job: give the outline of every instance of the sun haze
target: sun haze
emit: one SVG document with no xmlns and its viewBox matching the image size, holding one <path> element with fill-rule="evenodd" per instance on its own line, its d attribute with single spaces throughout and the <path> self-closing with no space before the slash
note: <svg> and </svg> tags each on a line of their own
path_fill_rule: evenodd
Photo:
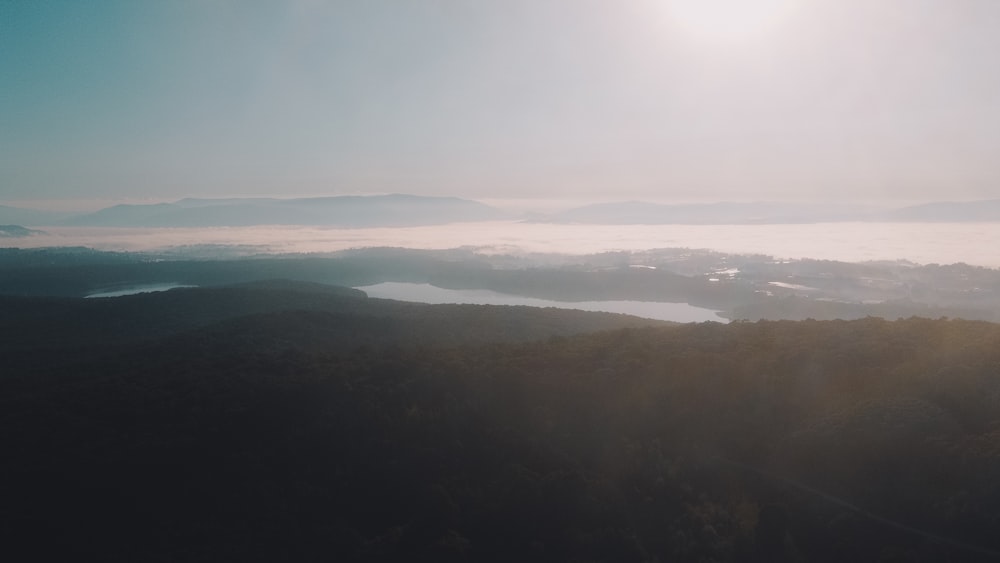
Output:
<svg viewBox="0 0 1000 563">
<path fill-rule="evenodd" d="M 995 153 L 1000 141 L 1000 2 L 989 0 L 912 1 L 776 0 L 570 0 L 298 2 L 0 2 L 0 204 L 26 200 L 171 200 L 187 197 L 404 193 L 482 198 L 702 200 L 918 200 L 995 198 L 1000 176 Z"/>
<path fill-rule="evenodd" d="M 765 35 L 775 27 L 780 25 L 792 7 L 790 0 L 668 0 L 666 7 L 670 17 L 680 29 L 698 39 L 727 42 L 738 42 Z"/>
</svg>

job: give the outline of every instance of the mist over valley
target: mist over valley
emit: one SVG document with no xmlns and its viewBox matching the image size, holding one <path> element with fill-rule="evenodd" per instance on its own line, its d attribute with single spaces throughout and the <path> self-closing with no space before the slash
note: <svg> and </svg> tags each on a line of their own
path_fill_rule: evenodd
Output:
<svg viewBox="0 0 1000 563">
<path fill-rule="evenodd" d="M 352 561 L 603 560 L 836 561 L 892 552 L 907 560 L 993 560 L 1000 551 L 985 517 L 999 506 L 992 482 L 997 419 L 1000 281 L 994 249 L 1000 222 L 835 221 L 706 223 L 705 217 L 680 222 L 660 207 L 626 205 L 629 214 L 598 221 L 464 215 L 482 208 L 446 199 L 447 214 L 419 216 L 416 206 L 442 203 L 392 196 L 392 211 L 350 212 L 325 224 L 255 224 L 281 204 L 268 199 L 246 216 L 245 201 L 223 203 L 226 227 L 201 203 L 117 208 L 42 228 L 9 226 L 0 242 L 0 344 L 6 451 L 2 540 L 12 554 L 125 561 L 155 557 L 197 561 L 225 552 L 242 561 L 334 557 Z M 309 202 L 294 202 L 294 217 L 308 217 Z M 759 206 L 709 207 L 742 213 Z M 662 222 L 642 214 L 666 212 Z"/>
<path fill-rule="evenodd" d="M 2 2 L 0 11 L 0 561 L 135 563 L 412 562 L 457 563 L 837 563 L 845 561 L 939 563 L 1000 561 L 1000 33 L 1000 3 L 995 0 L 672 0 L 336 1 L 280 2 Z"/>
</svg>

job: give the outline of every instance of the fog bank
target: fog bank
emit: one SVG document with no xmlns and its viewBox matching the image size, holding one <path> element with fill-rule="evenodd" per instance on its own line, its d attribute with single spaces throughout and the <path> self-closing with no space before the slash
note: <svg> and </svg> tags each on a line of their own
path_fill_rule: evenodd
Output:
<svg viewBox="0 0 1000 563">
<path fill-rule="evenodd" d="M 474 247 L 485 253 L 528 253 L 533 252 L 581 254 L 609 251 L 666 248 L 693 248 L 745 254 L 766 254 L 781 259 L 811 258 L 852 262 L 903 259 L 922 264 L 963 262 L 992 268 L 1000 267 L 1000 223 L 836 223 L 759 225 L 563 225 L 496 221 L 419 227 L 354 229 L 282 226 L 208 228 L 123 228 L 43 227 L 47 234 L 20 239 L 0 241 L 0 246 L 30 248 L 61 246 L 85 246 L 101 250 L 140 251 L 182 249 L 195 250 L 199 247 L 238 246 L 240 253 L 317 253 L 367 247 L 384 246 L 430 249 Z"/>
</svg>

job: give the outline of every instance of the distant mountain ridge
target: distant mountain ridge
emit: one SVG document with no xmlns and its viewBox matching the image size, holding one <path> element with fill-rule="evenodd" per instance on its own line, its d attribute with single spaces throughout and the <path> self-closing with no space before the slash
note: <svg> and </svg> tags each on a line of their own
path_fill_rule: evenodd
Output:
<svg viewBox="0 0 1000 563">
<path fill-rule="evenodd" d="M 592 204 L 553 213 L 534 213 L 516 215 L 477 201 L 462 198 L 391 194 L 385 195 L 290 198 L 188 198 L 168 203 L 115 205 L 93 212 L 75 215 L 0 205 L 0 224 L 27 226 L 131 227 L 238 227 L 262 225 L 327 226 L 350 228 L 426 226 L 460 222 L 520 219 L 536 223 L 629 225 L 634 224 L 678 224 L 701 225 L 726 224 L 798 224 L 832 222 L 1000 222 L 1000 199 L 963 202 L 937 202 L 894 208 L 845 203 L 729 202 L 673 204 L 642 201 L 621 201 Z"/>
<path fill-rule="evenodd" d="M 0 238 L 21 238 L 35 235 L 46 234 L 42 231 L 29 229 L 19 225 L 4 225 L 0 224 Z"/>
<path fill-rule="evenodd" d="M 548 217 L 543 221 L 559 223 L 652 224 L 769 224 L 865 220 L 872 216 L 872 209 L 854 205 L 838 205 L 754 202 L 745 203 L 731 202 L 687 204 L 663 204 L 640 201 L 628 201 L 592 204 L 564 211 Z"/>
<path fill-rule="evenodd" d="M 966 202 L 936 202 L 906 207 L 892 211 L 887 215 L 887 219 L 893 221 L 924 222 L 993 222 L 1000 221 L 1000 199 Z"/>
<path fill-rule="evenodd" d="M 681 224 L 700 225 L 723 224 L 793 224 L 834 222 L 1000 222 L 1000 199 L 968 202 L 938 202 L 892 209 L 849 204 L 752 202 L 730 202 L 683 204 L 665 204 L 640 201 L 609 202 L 583 206 L 545 216 L 534 216 L 533 222 L 625 225 L 630 224 Z"/>
<path fill-rule="evenodd" d="M 62 224 L 72 226 L 129 227 L 226 227 L 264 225 L 269 224 L 356 227 L 401 227 L 502 219 L 507 215 L 495 208 L 475 201 L 451 197 L 433 197 L 397 194 L 372 196 L 340 196 L 286 199 L 265 198 L 183 199 L 176 202 L 138 205 L 118 205 L 65 220 Z"/>
</svg>

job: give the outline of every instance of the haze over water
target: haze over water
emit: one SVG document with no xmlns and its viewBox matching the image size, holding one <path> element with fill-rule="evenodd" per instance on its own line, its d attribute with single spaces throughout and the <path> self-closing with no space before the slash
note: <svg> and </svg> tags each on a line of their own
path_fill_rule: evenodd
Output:
<svg viewBox="0 0 1000 563">
<path fill-rule="evenodd" d="M 0 246 L 31 248 L 58 246 L 86 246 L 102 250 L 125 251 L 165 250 L 206 245 L 242 245 L 244 253 L 319 253 L 366 247 L 402 247 L 418 249 L 476 248 L 485 253 L 556 253 L 581 254 L 625 250 L 635 251 L 662 248 L 708 249 L 733 253 L 770 255 L 778 259 L 808 258 L 854 262 L 877 260 L 906 260 L 922 264 L 950 264 L 959 262 L 1000 269 L 1000 223 L 832 223 L 761 225 L 573 225 L 495 221 L 406 228 L 361 228 L 357 229 L 280 226 L 207 228 L 43 228 L 46 234 L 0 241 Z"/>
</svg>

